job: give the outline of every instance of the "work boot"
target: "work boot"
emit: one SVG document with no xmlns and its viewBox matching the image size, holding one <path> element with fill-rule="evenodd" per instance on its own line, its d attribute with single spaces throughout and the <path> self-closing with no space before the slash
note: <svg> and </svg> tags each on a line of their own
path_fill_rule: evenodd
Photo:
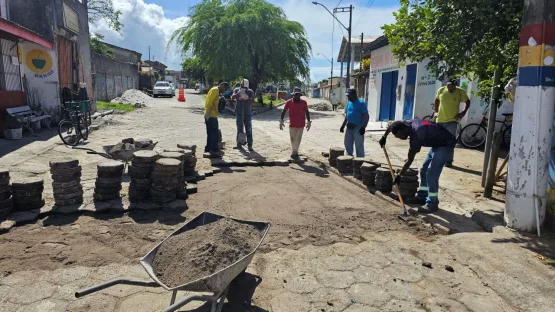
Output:
<svg viewBox="0 0 555 312">
<path fill-rule="evenodd" d="M 440 209 L 437 206 L 433 207 L 431 207 L 427 205 L 422 205 L 424 206 L 418 207 L 418 212 L 420 213 L 424 213 L 424 214 L 437 212 Z"/>
<path fill-rule="evenodd" d="M 453 166 L 453 162 L 447 162 L 445 165 L 445 167 L 452 168 Z"/>
<path fill-rule="evenodd" d="M 248 149 L 249 152 L 254 152 L 254 150 L 252 146 L 249 146 Z"/>
<path fill-rule="evenodd" d="M 299 159 L 299 155 L 296 153 L 292 153 L 290 157 L 295 160 Z"/>
</svg>

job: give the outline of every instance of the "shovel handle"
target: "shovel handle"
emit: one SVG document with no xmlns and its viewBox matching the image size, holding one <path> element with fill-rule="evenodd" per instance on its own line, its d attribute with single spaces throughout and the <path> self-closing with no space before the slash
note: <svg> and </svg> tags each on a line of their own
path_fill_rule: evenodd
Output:
<svg viewBox="0 0 555 312">
<path fill-rule="evenodd" d="M 399 187 L 395 182 L 395 175 L 391 164 L 390 159 L 386 150 L 385 146 L 384 145 L 383 149 L 385 157 L 387 161 L 388 166 L 393 180 L 393 183 L 396 189 L 400 204 L 404 210 L 406 209 L 405 206 L 404 201 L 400 192 Z"/>
</svg>

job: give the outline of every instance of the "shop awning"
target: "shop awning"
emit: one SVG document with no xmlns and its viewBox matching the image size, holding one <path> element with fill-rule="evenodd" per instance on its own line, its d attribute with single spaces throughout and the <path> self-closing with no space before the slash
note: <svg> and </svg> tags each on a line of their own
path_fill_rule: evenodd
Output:
<svg viewBox="0 0 555 312">
<path fill-rule="evenodd" d="M 51 50 L 53 49 L 53 43 L 50 41 L 44 38 L 38 34 L 19 25 L 15 23 L 0 18 L 0 34 L 5 33 L 14 37 L 32 42 L 33 42 Z"/>
</svg>

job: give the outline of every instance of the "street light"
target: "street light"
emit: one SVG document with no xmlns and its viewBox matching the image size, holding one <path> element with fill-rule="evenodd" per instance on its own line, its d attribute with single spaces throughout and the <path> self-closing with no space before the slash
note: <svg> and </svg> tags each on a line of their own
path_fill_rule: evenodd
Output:
<svg viewBox="0 0 555 312">
<path fill-rule="evenodd" d="M 318 2 L 315 1 L 311 2 L 315 5 L 319 5 L 321 6 L 333 16 L 333 17 L 343 28 L 347 30 L 348 34 L 348 55 L 347 78 L 347 88 L 350 87 L 350 75 L 351 53 L 352 53 L 351 48 L 351 41 L 352 19 L 352 14 L 353 6 L 351 5 L 348 7 L 337 7 L 333 9 L 333 13 L 324 5 Z M 347 27 L 340 21 L 339 21 L 335 15 L 335 13 L 342 13 L 345 12 L 349 12 L 350 15 L 349 20 L 349 27 Z"/>
<path fill-rule="evenodd" d="M 327 59 L 331 64 L 330 79 L 329 86 L 330 84 L 329 98 L 330 104 L 332 103 L 332 99 L 333 81 L 333 61 L 328 58 L 328 57 L 321 53 L 317 53 L 317 55 L 320 55 Z M 333 55 L 332 56 L 333 58 Z"/>
</svg>

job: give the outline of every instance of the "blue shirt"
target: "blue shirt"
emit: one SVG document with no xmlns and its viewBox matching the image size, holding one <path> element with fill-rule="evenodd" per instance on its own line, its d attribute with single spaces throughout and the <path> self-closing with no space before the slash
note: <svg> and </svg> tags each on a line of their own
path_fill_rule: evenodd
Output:
<svg viewBox="0 0 555 312">
<path fill-rule="evenodd" d="M 456 141 L 452 134 L 442 126 L 430 121 L 417 119 L 412 119 L 403 121 L 411 126 L 410 138 L 410 150 L 414 152 L 419 152 L 422 146 L 429 147 L 454 147 L 456 142 Z"/>
<path fill-rule="evenodd" d="M 361 126 L 363 123 L 363 114 L 368 113 L 368 110 L 367 105 L 364 101 L 359 98 L 357 101 L 353 102 L 349 101 L 346 106 L 346 114 L 347 122 L 353 124 L 357 126 Z"/>
</svg>

